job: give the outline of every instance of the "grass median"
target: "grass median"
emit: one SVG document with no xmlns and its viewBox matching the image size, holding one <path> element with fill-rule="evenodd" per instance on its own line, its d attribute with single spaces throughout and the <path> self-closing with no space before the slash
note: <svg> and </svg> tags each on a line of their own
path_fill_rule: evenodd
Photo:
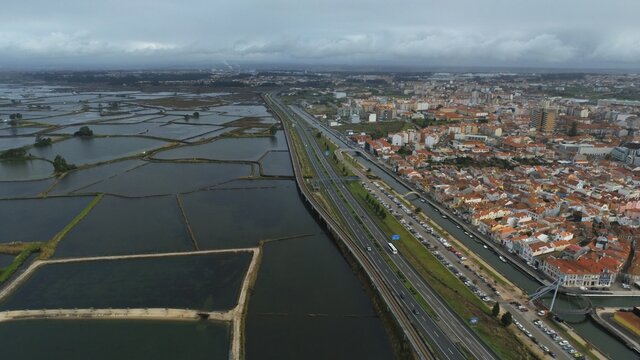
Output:
<svg viewBox="0 0 640 360">
<path fill-rule="evenodd" d="M 511 331 L 499 324 L 498 320 L 491 316 L 489 307 L 478 298 L 457 278 L 445 267 L 392 216 L 388 216 L 383 219 L 375 215 L 371 206 L 367 204 L 366 199 L 367 192 L 359 182 L 353 182 L 348 185 L 350 190 L 366 210 L 376 219 L 387 236 L 394 234 L 400 235 L 401 240 L 394 243 L 400 252 L 428 284 L 433 288 L 455 313 L 463 319 L 478 318 L 478 325 L 471 327 L 479 336 L 487 344 L 503 359 L 534 359 L 535 357 L 519 339 Z"/>
</svg>

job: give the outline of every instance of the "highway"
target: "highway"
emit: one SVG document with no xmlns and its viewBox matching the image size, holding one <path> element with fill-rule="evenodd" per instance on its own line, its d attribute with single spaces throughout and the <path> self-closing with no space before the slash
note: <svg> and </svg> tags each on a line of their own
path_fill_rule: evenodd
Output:
<svg viewBox="0 0 640 360">
<path fill-rule="evenodd" d="M 384 257 L 376 251 L 366 252 L 371 259 L 374 265 L 394 291 L 397 299 L 405 308 L 405 312 L 411 316 L 421 333 L 435 346 L 440 358 L 453 359 L 465 359 L 458 346 L 465 347 L 467 353 L 482 359 L 495 359 L 496 357 L 467 327 L 463 320 L 456 316 L 431 288 L 420 277 L 408 263 L 401 256 L 395 255 L 389 256 L 405 278 L 409 280 L 438 314 L 440 321 L 435 321 L 426 314 L 404 286 L 398 275 L 394 271 L 385 261 Z M 296 129 L 305 145 L 305 150 L 308 154 L 315 172 L 322 175 L 319 182 L 325 184 L 327 194 L 343 216 L 349 228 L 363 249 L 371 245 L 371 233 L 382 249 L 387 249 L 387 237 L 378 227 L 347 189 L 333 169 L 328 163 L 323 153 L 313 138 L 316 131 L 308 126 L 312 124 L 301 120 L 305 118 L 299 114 L 294 115 L 290 108 L 284 108 L 288 116 L 297 123 Z"/>
<path fill-rule="evenodd" d="M 383 272 L 378 269 L 367 255 L 360 244 L 354 243 L 349 235 L 342 229 L 328 212 L 321 206 L 317 202 L 313 196 L 309 194 L 305 181 L 302 175 L 301 165 L 297 158 L 296 150 L 284 119 L 283 124 L 285 127 L 285 134 L 288 141 L 297 183 L 300 190 L 305 197 L 319 214 L 336 237 L 340 238 L 363 268 L 369 277 L 374 287 L 378 290 L 379 294 L 386 303 L 418 357 L 422 359 L 435 359 L 434 355 L 431 349 L 427 346 L 422 338 L 417 332 L 413 322 L 409 317 L 404 307 L 407 304 L 399 302 L 395 295 L 383 276 Z M 279 117 L 284 116 L 290 117 L 287 108 L 271 99 L 270 95 L 266 93 L 265 98 L 266 103 L 277 113 Z M 314 168 L 319 177 L 324 173 L 313 155 L 308 159 L 313 162 Z M 308 153 L 311 150 L 304 150 Z"/>
<path fill-rule="evenodd" d="M 482 234 L 478 234 L 475 229 L 470 229 L 462 220 L 452 221 L 458 217 L 446 209 L 426 198 L 422 195 L 417 195 L 412 204 L 422 209 L 425 214 L 433 213 L 434 208 L 439 209 L 439 213 L 449 215 L 447 219 L 437 216 L 431 217 L 436 223 L 442 226 L 454 236 L 458 238 L 466 235 L 461 235 L 465 230 L 476 235 L 477 238 L 481 238 Z M 537 317 L 522 314 L 508 302 L 500 301 L 502 308 L 508 310 L 530 331 L 534 334 L 536 339 L 541 343 L 552 349 L 559 357 L 568 359 L 569 357 L 558 345 L 536 327 L 532 322 Z M 334 134 L 332 129 L 327 128 L 318 122 L 311 116 L 303 110 L 294 106 L 292 110 L 299 116 L 304 118 L 342 149 L 346 152 L 356 150 L 360 151 L 362 149 L 355 148 L 339 134 Z M 501 262 L 502 267 L 506 267 L 523 271 L 529 276 L 533 277 L 531 273 L 531 269 L 522 269 L 522 265 L 515 261 L 505 264 Z M 403 193 L 417 190 L 410 185 L 394 177 L 393 177 L 396 182 L 403 186 L 403 189 L 395 189 Z M 453 327 L 458 330 L 458 338 L 465 336 L 463 331 L 459 331 L 464 328 L 468 334 L 470 332 L 466 326 Z M 453 321 L 458 320 L 454 313 L 451 317 L 445 315 L 447 325 Z M 467 344 L 468 348 L 474 348 L 473 353 L 476 354 L 481 354 L 480 350 L 477 345 L 473 347 L 473 344 Z M 450 260 L 454 260 L 446 250 L 441 253 Z M 494 249 L 494 253 L 503 253 L 504 249 Z M 460 271 L 470 277 L 467 271 L 459 268 Z M 509 259 L 514 255 L 508 254 L 502 254 Z M 421 232 L 424 238 L 432 238 L 428 235 Z M 422 203 L 417 199 L 424 199 L 428 203 Z M 495 247 L 495 244 L 488 242 L 488 246 Z M 426 290 L 422 287 L 418 286 L 419 291 Z M 373 163 L 375 159 L 366 159 Z M 414 284 L 414 277 L 409 277 Z M 407 219 L 408 222 L 413 223 L 412 219 Z M 414 228 L 419 229 L 414 222 Z M 488 289 L 483 289 L 485 292 L 489 293 Z M 432 305 L 436 310 L 441 307 L 436 307 Z M 442 320 L 443 315 L 438 313 Z M 436 241 L 435 244 L 439 245 Z"/>
<path fill-rule="evenodd" d="M 433 336 L 437 341 L 442 341 L 440 337 L 445 334 L 449 343 L 457 343 L 466 348 L 468 352 L 482 359 L 493 359 L 497 357 L 466 325 L 431 288 L 419 275 L 411 265 L 401 256 L 392 256 L 392 260 L 397 267 L 429 304 L 440 318 L 436 324 L 428 315 L 419 319 L 424 327 L 430 331 L 441 330 Z M 342 182 L 336 182 L 336 186 L 370 232 L 382 247 L 386 249 L 387 237 L 370 216 L 368 212 L 363 209 Z M 308 125 L 315 125 L 315 121 L 306 113 L 297 108 L 291 108 L 298 117 L 306 120 Z M 327 161 L 321 154 L 322 160 Z M 311 141 L 316 146 L 316 141 Z M 327 168 L 333 169 L 327 164 Z M 317 131 L 315 126 L 313 132 Z"/>
<path fill-rule="evenodd" d="M 368 273 L 372 281 L 389 307 L 391 311 L 401 326 L 418 356 L 424 359 L 434 359 L 432 351 L 426 346 L 422 338 L 415 330 L 415 321 L 409 317 L 414 313 L 407 310 L 416 306 L 409 297 L 403 299 L 396 296 L 401 292 L 397 292 L 398 286 L 388 286 L 393 283 L 401 284 L 393 272 L 379 267 L 380 261 L 374 262 L 364 250 L 363 244 L 368 243 L 368 239 L 363 236 L 363 231 L 354 227 L 357 238 L 353 248 L 349 242 L 350 238 L 347 234 L 341 234 L 341 238 L 350 249 L 356 258 L 362 256 L 365 260 L 360 262 Z M 325 169 L 316 157 L 313 149 L 307 146 L 305 149 L 314 171 L 317 175 L 316 179 L 322 179 L 326 184 L 330 182 Z M 326 191 L 341 211 L 348 211 L 343 203 L 334 191 Z M 318 204 L 314 204 L 314 208 L 319 211 L 330 227 L 338 227 L 328 214 L 323 215 L 324 211 Z M 299 164 L 293 159 L 297 180 L 303 193 L 306 191 L 299 169 Z M 442 358 L 453 359 L 465 359 L 451 356 L 454 349 L 449 348 L 449 356 L 444 352 Z M 290 150 L 294 158 L 295 148 L 287 133 Z M 288 111 L 285 106 L 272 102 L 283 113 Z M 306 139 L 306 133 L 298 126 L 298 132 L 302 139 Z M 306 195 L 308 200 L 313 202 L 313 196 Z M 270 100 L 269 96 L 265 95 L 266 100 Z M 351 221 L 350 226 L 357 225 Z M 387 280 L 393 275 L 392 281 Z M 286 116 L 293 116 L 287 112 Z M 331 189 L 332 185 L 325 188 Z"/>
</svg>

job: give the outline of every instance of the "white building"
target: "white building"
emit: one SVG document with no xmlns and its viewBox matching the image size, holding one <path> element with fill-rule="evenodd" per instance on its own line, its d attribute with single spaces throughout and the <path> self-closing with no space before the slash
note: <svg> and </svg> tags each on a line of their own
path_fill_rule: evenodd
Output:
<svg viewBox="0 0 640 360">
<path fill-rule="evenodd" d="M 397 146 L 403 146 L 406 142 L 405 140 L 406 134 L 401 133 L 397 133 L 395 134 L 391 134 L 390 136 L 391 144 Z"/>
<path fill-rule="evenodd" d="M 439 141 L 439 136 L 437 135 L 426 135 L 424 141 L 425 146 L 429 148 L 433 148 Z"/>
</svg>

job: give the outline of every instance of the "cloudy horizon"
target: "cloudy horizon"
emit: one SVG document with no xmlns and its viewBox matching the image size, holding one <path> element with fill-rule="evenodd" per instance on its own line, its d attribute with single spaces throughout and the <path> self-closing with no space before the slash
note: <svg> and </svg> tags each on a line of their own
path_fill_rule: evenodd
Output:
<svg viewBox="0 0 640 360">
<path fill-rule="evenodd" d="M 638 69 L 640 65 L 640 28 L 636 16 L 640 11 L 640 2 L 615 0 L 607 2 L 587 0 L 541 1 L 529 2 L 520 0 L 452 1 L 442 4 L 432 0 L 392 2 L 375 0 L 325 1 L 281 0 L 266 1 L 250 0 L 186 0 L 179 2 L 164 0 L 106 0 L 99 3 L 76 0 L 47 1 L 26 0 L 4 4 L 0 27 L 0 69 L 139 67 L 204 66 L 225 63 L 273 63 L 322 65 L 459 66 Z"/>
</svg>

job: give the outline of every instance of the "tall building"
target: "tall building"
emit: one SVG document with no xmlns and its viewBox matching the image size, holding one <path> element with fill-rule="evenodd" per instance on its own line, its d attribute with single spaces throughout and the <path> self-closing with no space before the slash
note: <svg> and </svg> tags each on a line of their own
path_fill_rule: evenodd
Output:
<svg viewBox="0 0 640 360">
<path fill-rule="evenodd" d="M 536 129 L 536 131 L 549 133 L 554 131 L 556 123 L 557 112 L 558 111 L 554 109 L 544 108 L 533 109 L 531 115 L 531 121 L 530 123 L 531 127 Z"/>
</svg>

